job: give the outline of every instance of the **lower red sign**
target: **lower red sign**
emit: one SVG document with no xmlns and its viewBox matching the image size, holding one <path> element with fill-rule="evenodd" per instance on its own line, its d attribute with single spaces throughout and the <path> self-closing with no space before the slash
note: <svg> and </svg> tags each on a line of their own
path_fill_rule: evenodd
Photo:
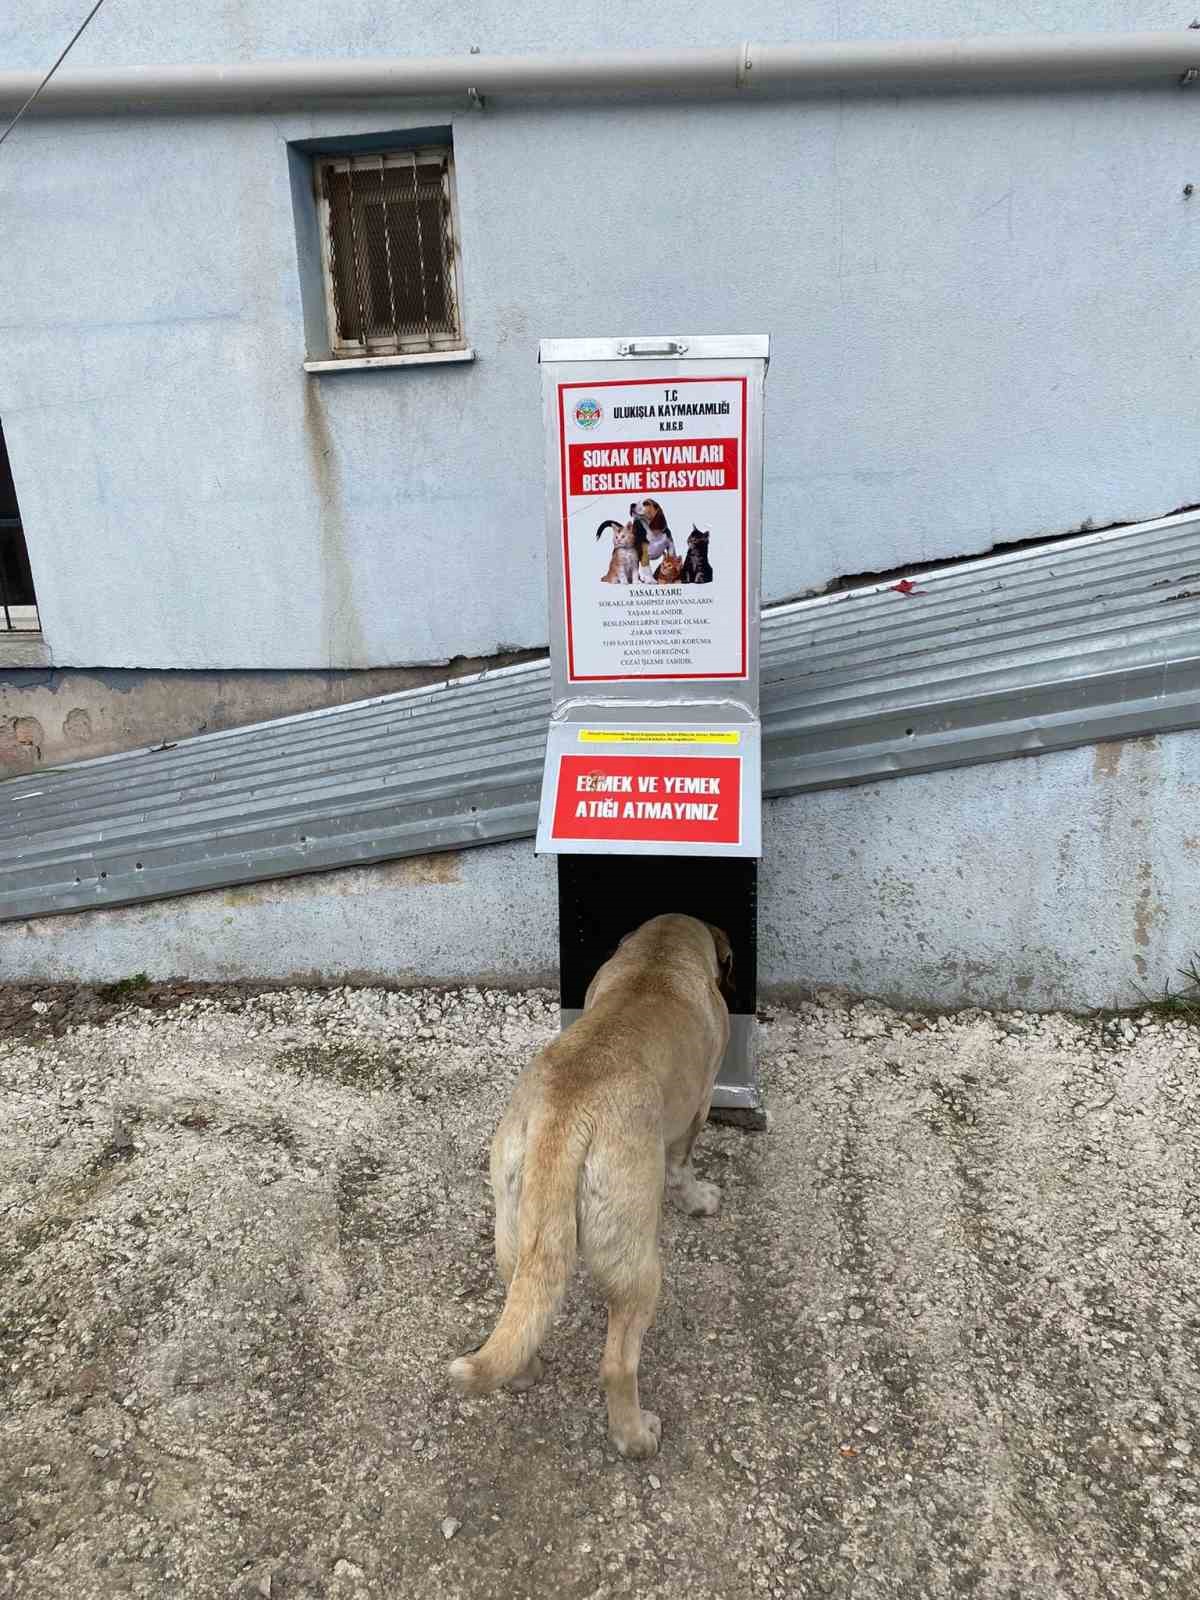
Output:
<svg viewBox="0 0 1200 1600">
<path fill-rule="evenodd" d="M 601 755 L 563 755 L 559 770 L 552 833 L 553 839 L 738 844 L 741 836 L 740 795 L 740 758 Z"/>
</svg>

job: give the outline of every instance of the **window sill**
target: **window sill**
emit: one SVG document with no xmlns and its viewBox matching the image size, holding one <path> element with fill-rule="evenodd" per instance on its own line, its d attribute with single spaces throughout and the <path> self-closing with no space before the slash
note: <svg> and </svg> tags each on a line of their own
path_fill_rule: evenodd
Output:
<svg viewBox="0 0 1200 1600">
<path fill-rule="evenodd" d="M 324 374 L 353 370 L 415 366 L 435 364 L 472 362 L 476 357 L 473 349 L 467 348 L 402 355 L 336 358 L 304 361 L 304 370 L 309 373 Z"/>
<path fill-rule="evenodd" d="M 0 669 L 45 667 L 52 665 L 51 653 L 42 633 L 33 631 L 13 631 L 1 630 L 0 635 Z"/>
</svg>

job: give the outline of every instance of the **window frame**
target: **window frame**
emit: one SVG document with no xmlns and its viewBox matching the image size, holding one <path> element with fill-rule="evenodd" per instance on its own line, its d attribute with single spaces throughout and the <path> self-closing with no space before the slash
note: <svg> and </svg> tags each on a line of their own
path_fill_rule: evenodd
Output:
<svg viewBox="0 0 1200 1600">
<path fill-rule="evenodd" d="M 331 362 L 445 356 L 468 350 L 464 321 L 460 241 L 453 146 L 450 142 L 433 145 L 399 146 L 367 152 L 313 155 L 313 188 L 319 232 L 323 301 Z M 331 204 L 324 177 L 325 171 L 373 171 L 394 167 L 404 169 L 419 165 L 423 159 L 441 162 L 448 251 L 457 328 L 452 335 L 374 335 L 362 340 L 347 340 L 339 332 L 332 250 Z"/>
<path fill-rule="evenodd" d="M 9 547 L 0 549 L 0 642 L 22 637 L 27 640 L 41 635 L 41 620 L 36 587 L 3 428 L 0 424 L 0 545 Z M 30 597 L 28 601 L 16 598 L 17 591 L 10 595 L 4 567 L 10 559 L 18 573 L 23 566 Z M 16 613 L 32 612 L 33 621 L 16 620 Z"/>
</svg>

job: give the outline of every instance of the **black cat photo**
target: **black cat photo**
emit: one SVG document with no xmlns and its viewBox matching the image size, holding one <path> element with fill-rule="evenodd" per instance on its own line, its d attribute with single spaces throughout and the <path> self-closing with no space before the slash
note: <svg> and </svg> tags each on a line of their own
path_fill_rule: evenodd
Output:
<svg viewBox="0 0 1200 1600">
<path fill-rule="evenodd" d="M 683 562 L 682 583 L 706 584 L 713 581 L 713 569 L 708 559 L 710 532 L 699 530 L 694 524 L 687 541 L 687 552 Z"/>
</svg>

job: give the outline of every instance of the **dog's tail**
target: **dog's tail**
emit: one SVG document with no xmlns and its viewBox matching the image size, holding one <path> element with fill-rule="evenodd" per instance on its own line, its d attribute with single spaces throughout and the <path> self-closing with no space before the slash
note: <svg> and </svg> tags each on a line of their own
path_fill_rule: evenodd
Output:
<svg viewBox="0 0 1200 1600">
<path fill-rule="evenodd" d="M 607 529 L 612 529 L 620 531 L 622 524 L 614 520 L 609 519 L 601 523 L 598 528 L 596 534 L 596 539 L 599 540 Z"/>
<path fill-rule="evenodd" d="M 551 1118 L 531 1128 L 525 1156 L 523 1187 L 519 1205 L 517 1262 L 504 1307 L 493 1333 L 480 1349 L 450 1363 L 450 1378 L 461 1393 L 484 1393 L 496 1389 L 522 1372 L 544 1339 L 562 1299 L 575 1262 L 577 1245 L 576 1197 L 579 1175 L 589 1144 L 588 1130 Z"/>
</svg>

